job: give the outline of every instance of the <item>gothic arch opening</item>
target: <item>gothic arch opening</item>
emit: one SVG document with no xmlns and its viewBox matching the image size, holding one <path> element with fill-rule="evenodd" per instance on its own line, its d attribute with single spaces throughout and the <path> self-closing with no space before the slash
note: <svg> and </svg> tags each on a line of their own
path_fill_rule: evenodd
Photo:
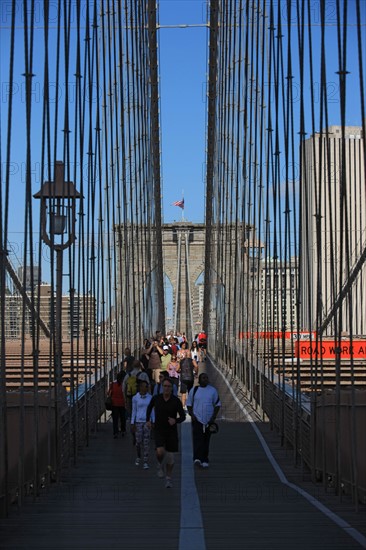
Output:
<svg viewBox="0 0 366 550">
<path fill-rule="evenodd" d="M 164 273 L 164 292 L 165 314 L 165 322 L 166 332 L 168 333 L 169 331 L 174 329 L 174 307 L 173 290 L 173 286 L 170 279 L 166 273 Z"/>
<path fill-rule="evenodd" d="M 196 279 L 194 283 L 193 298 L 193 304 L 194 336 L 201 331 L 203 322 L 203 314 L 204 292 L 204 271 L 203 269 Z"/>
</svg>

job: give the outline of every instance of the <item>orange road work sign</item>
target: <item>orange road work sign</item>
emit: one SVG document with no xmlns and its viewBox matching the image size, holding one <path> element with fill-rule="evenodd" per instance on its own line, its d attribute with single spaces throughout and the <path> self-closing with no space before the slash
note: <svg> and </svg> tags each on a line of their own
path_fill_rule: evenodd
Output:
<svg viewBox="0 0 366 550">
<path fill-rule="evenodd" d="M 295 342 L 295 356 L 304 359 L 314 359 L 318 358 L 329 359 L 335 359 L 338 353 L 341 359 L 362 359 L 362 358 L 366 359 L 366 340 L 344 340 L 342 339 L 339 346 L 337 342 L 333 341 L 324 341 L 316 343 L 316 341 L 309 342 L 299 341 Z"/>
</svg>

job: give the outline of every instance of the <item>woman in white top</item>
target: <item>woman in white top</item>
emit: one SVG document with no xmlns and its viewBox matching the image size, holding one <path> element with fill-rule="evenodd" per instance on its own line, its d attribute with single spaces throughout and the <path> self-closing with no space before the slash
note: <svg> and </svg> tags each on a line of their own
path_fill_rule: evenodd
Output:
<svg viewBox="0 0 366 550">
<path fill-rule="evenodd" d="M 196 362 L 201 361 L 201 351 L 198 347 L 198 345 L 196 341 L 194 340 L 192 343 L 190 351 L 191 351 L 191 358 L 196 361 Z"/>
<path fill-rule="evenodd" d="M 139 390 L 132 399 L 131 430 L 131 432 L 135 434 L 136 440 L 136 445 L 137 457 L 134 465 L 139 466 L 141 462 L 141 452 L 143 455 L 143 469 L 149 469 L 149 457 L 151 433 L 150 424 L 146 425 L 146 414 L 147 408 L 152 398 L 151 394 L 148 393 L 148 383 L 144 380 L 139 380 Z"/>
</svg>

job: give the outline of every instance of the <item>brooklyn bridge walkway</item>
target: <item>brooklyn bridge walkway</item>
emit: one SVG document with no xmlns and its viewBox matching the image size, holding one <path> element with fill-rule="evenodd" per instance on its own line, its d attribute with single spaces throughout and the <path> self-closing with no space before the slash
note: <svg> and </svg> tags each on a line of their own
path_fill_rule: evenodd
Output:
<svg viewBox="0 0 366 550">
<path fill-rule="evenodd" d="M 0 523 L 0 549 L 46 548 L 77 549 L 130 549 L 134 548 L 197 550 L 306 548 L 335 550 L 366 547 L 366 531 L 364 510 L 356 514 L 350 505 L 319 489 L 289 467 L 290 458 L 284 450 L 280 450 L 278 440 L 267 428 L 260 425 L 246 405 L 247 415 L 219 372 L 210 363 L 207 368 L 212 382 L 219 389 L 222 402 L 220 432 L 211 439 L 211 467 L 207 470 L 193 468 L 190 451 L 190 428 L 189 421 L 181 426 L 181 451 L 176 458 L 173 489 L 165 489 L 163 480 L 157 477 L 153 458 L 149 471 L 134 466 L 135 453 L 130 436 L 113 440 L 111 423 L 107 418 L 100 423 L 97 431 L 75 467 L 66 472 L 62 483 L 45 490 L 37 502 L 26 503 L 20 511 L 11 510 L 8 518 Z M 314 499 L 313 504 L 311 493 L 322 500 L 323 504 Z M 260 438 L 253 428 L 253 423 L 260 433 Z M 263 446 L 259 439 L 264 435 Z"/>
</svg>

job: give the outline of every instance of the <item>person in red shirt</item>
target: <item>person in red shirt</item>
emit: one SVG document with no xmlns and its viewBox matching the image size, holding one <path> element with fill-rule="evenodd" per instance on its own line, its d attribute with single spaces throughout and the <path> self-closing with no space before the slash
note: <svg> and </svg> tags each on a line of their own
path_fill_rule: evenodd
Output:
<svg viewBox="0 0 366 550">
<path fill-rule="evenodd" d="M 175 342 L 174 338 L 171 336 L 169 339 L 169 345 L 171 349 L 172 354 L 177 354 L 178 349 L 178 345 Z"/>
<path fill-rule="evenodd" d="M 207 344 L 207 336 L 204 330 L 202 330 L 201 333 L 198 334 L 198 345 L 203 351 L 206 356 Z"/>
<path fill-rule="evenodd" d="M 117 380 L 111 384 L 108 391 L 108 395 L 112 397 L 112 409 L 113 431 L 113 436 L 115 439 L 118 437 L 119 429 L 119 423 L 121 427 L 122 438 L 125 434 L 126 430 L 126 416 L 125 401 L 122 389 L 122 385 L 123 377 L 122 373 L 117 374 Z"/>
</svg>

